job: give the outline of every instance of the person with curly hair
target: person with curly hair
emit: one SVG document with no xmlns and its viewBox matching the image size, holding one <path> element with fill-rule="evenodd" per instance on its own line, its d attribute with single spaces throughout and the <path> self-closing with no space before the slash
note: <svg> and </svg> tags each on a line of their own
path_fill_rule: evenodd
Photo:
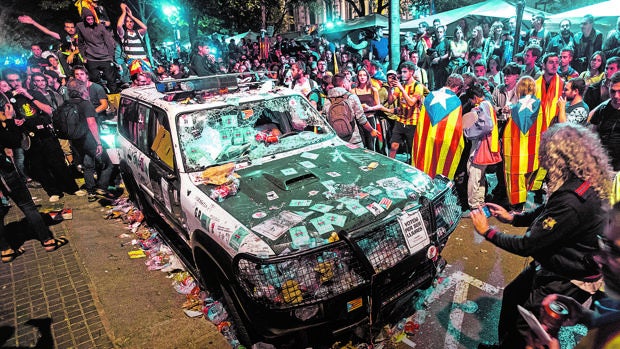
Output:
<svg viewBox="0 0 620 349">
<path fill-rule="evenodd" d="M 487 203 L 490 213 L 500 221 L 518 227 L 529 227 L 524 235 L 514 235 L 501 232 L 495 227 L 490 226 L 482 210 L 473 210 L 471 216 L 476 232 L 495 245 L 509 252 L 522 256 L 531 256 L 534 260 L 504 289 L 498 329 L 501 348 L 525 348 L 529 327 L 517 310 L 518 304 L 536 314 L 540 314 L 540 304 L 547 295 L 555 293 L 570 297 L 582 304 L 602 286 L 601 270 L 594 258 L 599 252 L 597 236 L 603 234 L 607 221 L 607 211 L 613 175 L 608 156 L 599 139 L 592 131 L 580 125 L 562 123 L 551 126 L 542 136 L 539 155 L 540 165 L 547 169 L 548 189 L 549 198 L 547 203 L 522 214 L 510 213 L 499 205 Z M 478 347 L 487 348 L 494 346 L 483 344 Z"/>
</svg>

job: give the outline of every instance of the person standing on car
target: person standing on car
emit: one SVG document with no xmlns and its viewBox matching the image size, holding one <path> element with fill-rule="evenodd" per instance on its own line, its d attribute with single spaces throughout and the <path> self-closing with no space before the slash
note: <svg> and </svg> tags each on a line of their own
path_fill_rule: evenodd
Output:
<svg viewBox="0 0 620 349">
<path fill-rule="evenodd" d="M 340 138 L 352 144 L 363 147 L 362 139 L 357 125 L 360 125 L 374 137 L 378 137 L 378 131 L 371 126 L 367 120 L 361 103 L 358 97 L 354 94 L 349 92 L 351 87 L 350 82 L 343 73 L 339 73 L 333 76 L 332 82 L 334 87 L 328 91 L 328 96 L 325 102 L 324 109 L 328 121 L 337 133 Z"/>
<path fill-rule="evenodd" d="M 67 86 L 70 99 L 66 103 L 76 104 L 80 118 L 83 122 L 81 127 L 89 129 L 82 138 L 71 140 L 72 144 L 82 156 L 85 185 L 88 193 L 88 201 L 92 202 L 97 200 L 97 195 L 109 196 L 107 190 L 113 169 L 112 163 L 103 148 L 99 134 L 97 122 L 95 117 L 96 113 L 94 108 L 89 99 L 88 90 L 85 82 L 77 79 L 72 79 L 68 82 Z M 97 171 L 97 179 L 94 178 Z"/>
<path fill-rule="evenodd" d="M 603 234 L 607 221 L 607 206 L 612 187 L 613 174 L 608 157 L 597 136 L 585 127 L 570 123 L 561 123 L 552 126 L 543 133 L 540 144 L 539 157 L 540 165 L 548 170 L 548 184 L 549 198 L 546 204 L 520 214 L 510 213 L 499 205 L 486 203 L 492 215 L 502 222 L 518 227 L 529 227 L 525 234 L 514 235 L 505 233 L 490 225 L 481 209 L 472 211 L 471 216 L 476 232 L 495 245 L 509 252 L 522 256 L 531 256 L 534 260 L 504 289 L 498 331 L 501 348 L 525 348 L 529 327 L 516 308 L 519 304 L 534 314 L 540 314 L 540 304 L 547 295 L 555 293 L 571 297 L 581 303 L 585 302 L 602 286 L 601 269 L 594 259 L 599 250 L 597 235 Z M 494 346 L 481 345 L 485 348 Z"/>
</svg>

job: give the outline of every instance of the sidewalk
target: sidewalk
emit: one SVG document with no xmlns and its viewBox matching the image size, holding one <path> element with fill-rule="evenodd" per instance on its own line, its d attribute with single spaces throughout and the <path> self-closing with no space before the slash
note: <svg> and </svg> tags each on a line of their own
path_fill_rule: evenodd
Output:
<svg viewBox="0 0 620 349">
<path fill-rule="evenodd" d="M 165 273 L 147 270 L 143 260 L 131 260 L 126 253 L 132 249 L 129 239 L 120 240 L 119 235 L 128 232 L 125 225 L 118 221 L 109 221 L 102 218 L 106 209 L 99 202 L 88 203 L 85 197 L 68 196 L 61 199 L 65 206 L 73 209 L 73 220 L 66 220 L 50 227 L 56 236 L 66 235 L 71 242 L 57 251 L 46 253 L 37 240 L 30 238 L 23 245 L 27 251 L 9 264 L 0 264 L 0 347 L 80 348 L 225 348 L 230 346 L 213 325 L 205 319 L 189 319 L 180 308 L 186 297 L 175 292 Z M 10 234 L 20 235 L 29 230 L 19 209 L 14 205 L 5 219 Z M 42 189 L 31 189 L 31 193 L 38 198 L 35 203 L 48 207 L 47 196 Z"/>
</svg>

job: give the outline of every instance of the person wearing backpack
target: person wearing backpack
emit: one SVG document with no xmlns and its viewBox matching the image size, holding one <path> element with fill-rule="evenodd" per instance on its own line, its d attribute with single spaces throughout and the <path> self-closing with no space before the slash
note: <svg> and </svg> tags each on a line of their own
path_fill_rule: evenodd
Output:
<svg viewBox="0 0 620 349">
<path fill-rule="evenodd" d="M 97 195 L 104 196 L 109 196 L 107 188 L 111 178 L 113 167 L 111 162 L 107 154 L 104 150 L 99 135 L 95 109 L 89 99 L 88 90 L 86 83 L 80 80 L 72 78 L 67 84 L 68 91 L 70 99 L 65 104 L 66 106 L 71 105 L 77 106 L 77 110 L 81 120 L 80 131 L 75 131 L 74 136 L 71 136 L 71 143 L 76 150 L 82 157 L 82 163 L 84 174 L 85 186 L 88 193 L 88 201 L 92 202 L 97 200 Z M 96 180 L 95 177 L 96 169 L 99 169 Z"/>
<path fill-rule="evenodd" d="M 25 162 L 29 167 L 29 174 L 39 182 L 49 197 L 49 202 L 56 202 L 66 193 L 82 195 L 67 167 L 64 160 L 64 154 L 54 130 L 51 117 L 53 109 L 44 95 L 37 89 L 25 89 L 22 85 L 19 73 L 9 70 L 6 76 L 13 89 L 10 93 L 12 97 L 10 100 L 17 115 L 16 120 L 21 131 L 24 135 L 21 148 L 25 150 Z M 39 84 L 46 80 L 41 74 L 35 76 L 36 80 L 42 80 Z"/>
<path fill-rule="evenodd" d="M 363 145 L 359 130 L 357 126 L 359 124 L 374 137 L 378 137 L 378 131 L 369 124 L 364 113 L 360 100 L 356 95 L 349 92 L 350 88 L 350 82 L 341 72 L 333 76 L 332 82 L 335 87 L 329 90 L 327 99 L 325 100 L 324 111 L 328 122 L 340 138 L 349 143 L 362 147 Z"/>
<path fill-rule="evenodd" d="M 310 104 L 314 106 L 319 112 L 322 112 L 325 102 L 328 90 L 333 87 L 332 82 L 332 75 L 326 74 L 320 79 L 321 85 L 311 90 L 307 97 L 310 102 Z"/>
</svg>

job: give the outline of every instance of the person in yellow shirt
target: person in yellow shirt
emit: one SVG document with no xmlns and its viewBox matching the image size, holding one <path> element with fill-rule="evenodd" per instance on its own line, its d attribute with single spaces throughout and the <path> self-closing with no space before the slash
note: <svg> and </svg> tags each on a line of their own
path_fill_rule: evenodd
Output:
<svg viewBox="0 0 620 349">
<path fill-rule="evenodd" d="M 387 73 L 389 89 L 388 98 L 388 103 L 392 103 L 395 99 L 398 103 L 399 109 L 395 112 L 396 118 L 392 131 L 392 135 L 390 143 L 389 157 L 394 158 L 402 142 L 405 142 L 408 154 L 413 146 L 413 139 L 423 97 L 423 85 L 414 79 L 415 65 L 411 62 L 403 62 L 401 66 L 401 76 L 399 81 L 396 71 L 391 70 Z"/>
</svg>

